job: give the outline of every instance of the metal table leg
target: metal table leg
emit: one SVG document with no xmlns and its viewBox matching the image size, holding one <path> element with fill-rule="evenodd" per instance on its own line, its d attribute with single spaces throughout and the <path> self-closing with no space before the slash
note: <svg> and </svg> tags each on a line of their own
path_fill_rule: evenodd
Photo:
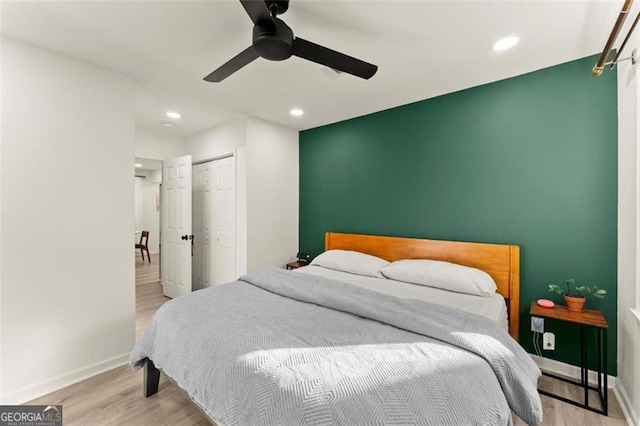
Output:
<svg viewBox="0 0 640 426">
<path fill-rule="evenodd" d="M 608 417 L 608 382 L 607 365 L 608 367 L 607 360 L 607 329 L 603 328 L 598 330 L 602 333 L 603 344 L 601 348 L 603 353 L 604 375 L 604 402 L 603 407 L 604 415 Z"/>
<path fill-rule="evenodd" d="M 581 358 L 581 365 L 582 383 L 584 387 L 584 405 L 587 409 L 589 406 L 589 398 L 588 391 L 589 393 L 588 376 L 587 356 L 585 332 L 585 328 L 582 324 L 580 327 L 580 334 Z"/>
<path fill-rule="evenodd" d="M 585 326 L 580 325 L 580 364 L 581 376 L 579 381 L 543 371 L 544 375 L 584 388 L 584 403 L 582 403 L 539 389 L 540 394 L 552 397 L 559 400 L 603 415 L 608 416 L 608 389 L 607 360 L 607 348 L 606 329 L 602 328 L 598 328 L 596 332 L 597 344 L 597 348 L 596 352 L 597 358 L 598 380 L 598 386 L 589 385 L 587 356 L 586 333 Z M 602 409 L 589 406 L 589 390 L 597 391 L 601 401 Z"/>
</svg>

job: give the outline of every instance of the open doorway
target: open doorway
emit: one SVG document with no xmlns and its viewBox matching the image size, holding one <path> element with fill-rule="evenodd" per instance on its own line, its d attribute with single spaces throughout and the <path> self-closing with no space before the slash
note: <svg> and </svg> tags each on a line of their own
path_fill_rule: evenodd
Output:
<svg viewBox="0 0 640 426">
<path fill-rule="evenodd" d="M 136 272 L 154 279 L 159 277 L 161 281 L 160 290 L 163 295 L 173 298 L 200 289 L 233 281 L 237 276 L 237 233 L 236 154 L 231 154 L 200 161 L 194 164 L 190 155 L 183 156 L 162 161 L 136 157 L 135 188 L 135 216 Z"/>
<path fill-rule="evenodd" d="M 152 159 L 135 157 L 135 190 L 134 213 L 135 226 L 134 237 L 136 312 L 136 338 L 142 333 L 159 307 L 170 299 L 162 295 L 160 257 L 161 247 L 160 243 L 161 217 L 161 201 L 162 161 Z M 141 250 L 135 246 L 144 242 L 148 250 Z M 149 233 L 146 242 L 142 237 L 143 231 Z"/>
<path fill-rule="evenodd" d="M 150 257 L 144 251 L 144 258 L 139 249 L 135 251 L 137 334 L 143 330 L 157 309 L 172 297 L 235 280 L 237 276 L 237 155 L 231 154 L 193 164 L 190 155 L 162 161 L 136 157 L 135 182 L 135 243 L 140 245 L 142 232 L 148 232 L 148 246 Z"/>
<path fill-rule="evenodd" d="M 152 259 L 159 263 L 161 218 L 161 208 L 160 204 L 162 175 L 162 161 L 136 157 L 135 162 L 135 228 L 134 237 L 136 244 L 144 246 L 144 249 L 138 249 L 136 255 L 140 257 L 140 260 L 145 260 L 150 263 Z"/>
</svg>

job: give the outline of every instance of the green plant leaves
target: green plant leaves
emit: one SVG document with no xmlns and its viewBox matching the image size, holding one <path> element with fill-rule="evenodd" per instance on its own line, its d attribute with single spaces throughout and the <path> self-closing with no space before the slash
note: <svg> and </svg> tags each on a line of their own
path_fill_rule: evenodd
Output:
<svg viewBox="0 0 640 426">
<path fill-rule="evenodd" d="M 548 287 L 548 288 L 550 292 L 554 292 L 558 294 L 562 294 L 565 293 L 563 288 L 556 284 L 550 284 Z"/>
<path fill-rule="evenodd" d="M 607 292 L 603 289 L 596 289 L 593 293 L 592 295 L 597 298 L 602 299 L 604 299 Z M 595 286 L 594 288 L 596 288 Z"/>
<path fill-rule="evenodd" d="M 557 284 L 550 284 L 548 288 L 550 292 L 554 292 L 560 294 L 572 295 L 577 297 L 589 295 L 600 299 L 604 299 L 607 291 L 603 289 L 599 289 L 597 286 L 581 285 L 577 286 L 577 281 L 572 278 L 563 280 L 563 281 L 567 288 L 565 289 Z M 574 288 L 575 292 L 571 292 L 571 285 L 575 286 Z"/>
</svg>

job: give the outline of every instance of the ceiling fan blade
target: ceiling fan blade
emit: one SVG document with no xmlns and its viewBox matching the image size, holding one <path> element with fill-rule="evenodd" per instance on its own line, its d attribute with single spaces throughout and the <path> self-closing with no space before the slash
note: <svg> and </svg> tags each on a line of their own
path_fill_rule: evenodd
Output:
<svg viewBox="0 0 640 426">
<path fill-rule="evenodd" d="M 293 55 L 321 64 L 339 71 L 345 72 L 364 79 L 369 79 L 377 72 L 378 66 L 363 61 L 333 50 L 308 41 L 300 38 L 295 38 L 293 44 Z"/>
<path fill-rule="evenodd" d="M 259 57 L 259 56 L 252 46 L 250 46 L 204 78 L 205 81 L 212 82 L 220 82 L 232 74 L 239 70 Z"/>
<path fill-rule="evenodd" d="M 241 3 L 249 16 L 256 26 L 257 25 L 268 27 L 275 29 L 276 25 L 266 4 L 263 0 L 240 0 Z"/>
</svg>

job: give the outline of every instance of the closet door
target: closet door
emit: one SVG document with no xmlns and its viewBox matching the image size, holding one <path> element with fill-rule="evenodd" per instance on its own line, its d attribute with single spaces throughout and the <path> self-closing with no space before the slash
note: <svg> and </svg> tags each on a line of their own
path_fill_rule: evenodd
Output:
<svg viewBox="0 0 640 426">
<path fill-rule="evenodd" d="M 163 161 L 163 175 L 162 196 L 163 202 L 162 221 L 161 260 L 163 292 L 165 296 L 173 298 L 192 292 L 192 262 L 191 257 L 192 229 L 192 159 L 190 155 Z"/>
<path fill-rule="evenodd" d="M 213 245 L 214 256 L 212 280 L 213 285 L 223 284 L 237 279 L 236 272 L 236 156 L 213 161 L 212 165 L 213 173 L 213 185 L 212 226 L 214 238 Z"/>
<path fill-rule="evenodd" d="M 205 288 L 211 286 L 211 275 L 212 253 L 210 245 L 211 223 L 212 188 L 213 186 L 211 161 L 193 166 L 193 226 L 194 236 L 193 271 L 193 290 Z"/>
</svg>

